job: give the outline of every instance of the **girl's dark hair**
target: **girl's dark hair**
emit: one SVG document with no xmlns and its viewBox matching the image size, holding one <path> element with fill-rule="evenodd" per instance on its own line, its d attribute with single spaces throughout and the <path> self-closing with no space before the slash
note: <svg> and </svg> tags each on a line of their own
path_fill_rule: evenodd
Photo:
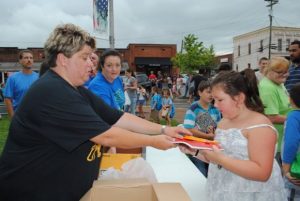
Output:
<svg viewBox="0 0 300 201">
<path fill-rule="evenodd" d="M 225 93 L 229 94 L 232 98 L 235 96 L 241 94 L 239 93 L 244 93 L 245 95 L 245 103 L 246 107 L 252 110 L 261 113 L 265 112 L 264 111 L 264 107 L 262 102 L 259 96 L 259 93 L 257 85 L 257 80 L 254 71 L 250 69 L 246 69 L 240 72 L 230 71 L 219 74 L 213 81 L 212 83 L 212 87 L 216 86 L 217 85 L 222 87 Z"/>
<path fill-rule="evenodd" d="M 122 62 L 122 57 L 120 53 L 117 50 L 113 49 L 106 49 L 101 55 L 99 61 L 98 70 L 102 70 L 100 69 L 104 67 L 105 59 L 109 56 L 118 56 Z"/>
<path fill-rule="evenodd" d="M 293 101 L 295 105 L 299 108 L 300 108 L 300 83 L 298 83 L 294 85 L 291 89 L 289 93 L 290 97 Z"/>
</svg>

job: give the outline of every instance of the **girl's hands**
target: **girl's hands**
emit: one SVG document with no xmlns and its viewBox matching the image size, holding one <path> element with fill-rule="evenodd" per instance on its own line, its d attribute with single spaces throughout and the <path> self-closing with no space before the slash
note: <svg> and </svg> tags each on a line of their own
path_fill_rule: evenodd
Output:
<svg viewBox="0 0 300 201">
<path fill-rule="evenodd" d="M 179 144 L 178 146 L 181 152 L 185 153 L 186 154 L 195 155 L 196 151 L 196 150 L 189 148 L 188 146 Z"/>
<path fill-rule="evenodd" d="M 224 158 L 224 154 L 222 152 L 217 146 L 213 145 L 212 150 L 200 150 L 201 155 L 203 155 L 205 159 L 206 159 L 210 162 L 212 163 L 222 165 L 220 164 L 222 159 Z"/>
<path fill-rule="evenodd" d="M 201 154 L 201 150 L 200 149 L 198 153 L 195 157 L 195 155 L 197 152 L 197 150 L 189 148 L 188 146 L 182 145 L 181 144 L 179 145 L 178 146 L 181 152 L 186 153 L 184 154 L 189 154 L 204 162 L 209 163 L 209 160 L 206 158 Z"/>
</svg>

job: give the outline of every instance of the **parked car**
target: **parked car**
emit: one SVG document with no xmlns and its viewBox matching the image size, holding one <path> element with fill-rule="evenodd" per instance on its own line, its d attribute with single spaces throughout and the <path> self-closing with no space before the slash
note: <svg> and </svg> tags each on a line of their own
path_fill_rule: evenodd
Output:
<svg viewBox="0 0 300 201">
<path fill-rule="evenodd" d="M 144 73 L 140 73 L 136 75 L 136 80 L 137 78 L 138 85 L 140 85 L 144 88 L 149 92 L 151 91 L 151 82 L 148 78 L 148 76 Z M 124 83 L 125 83 L 126 77 L 125 75 L 122 75 L 120 76 L 123 82 Z"/>
<path fill-rule="evenodd" d="M 144 88 L 149 92 L 151 91 L 151 81 L 149 80 L 147 75 L 143 73 L 139 74 L 137 74 L 136 77 L 138 84 L 139 85 L 140 85 Z"/>
</svg>

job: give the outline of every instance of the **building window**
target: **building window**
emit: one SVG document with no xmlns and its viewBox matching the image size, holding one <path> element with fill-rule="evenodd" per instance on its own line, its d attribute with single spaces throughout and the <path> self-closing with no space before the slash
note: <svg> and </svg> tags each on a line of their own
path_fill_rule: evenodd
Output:
<svg viewBox="0 0 300 201">
<path fill-rule="evenodd" d="M 238 64 L 236 64 L 236 71 L 238 71 Z"/>
<path fill-rule="evenodd" d="M 263 52 L 263 40 L 260 40 L 260 45 L 259 52 Z"/>
<path fill-rule="evenodd" d="M 278 39 L 278 51 L 282 51 L 282 39 Z"/>
<path fill-rule="evenodd" d="M 289 51 L 289 47 L 291 42 L 290 43 L 290 39 L 286 39 L 286 51 Z"/>
<path fill-rule="evenodd" d="M 238 47 L 238 56 L 240 56 L 240 44 Z"/>
<path fill-rule="evenodd" d="M 249 43 L 248 46 L 248 53 L 250 56 L 251 52 L 251 43 Z"/>
<path fill-rule="evenodd" d="M 249 62 L 248 64 L 248 69 L 250 69 L 251 68 L 251 64 Z"/>
</svg>

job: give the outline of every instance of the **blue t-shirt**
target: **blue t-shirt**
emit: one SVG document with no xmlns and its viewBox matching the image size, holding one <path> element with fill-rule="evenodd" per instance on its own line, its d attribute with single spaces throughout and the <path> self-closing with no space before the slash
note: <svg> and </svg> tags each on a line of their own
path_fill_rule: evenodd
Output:
<svg viewBox="0 0 300 201">
<path fill-rule="evenodd" d="M 117 77 L 112 83 L 108 82 L 102 74 L 101 72 L 98 72 L 94 79 L 89 83 L 88 89 L 90 90 L 99 97 L 101 97 L 107 104 L 116 109 L 121 110 L 122 110 L 124 105 L 125 101 L 124 91 L 122 81 L 120 77 Z"/>
<path fill-rule="evenodd" d="M 4 90 L 4 97 L 7 98 L 12 99 L 12 102 L 14 111 L 16 110 L 22 99 L 25 94 L 30 87 L 39 77 L 38 73 L 34 72 L 33 72 L 30 74 L 26 74 L 21 71 L 19 71 L 8 77 Z"/>
<path fill-rule="evenodd" d="M 87 88 L 91 82 L 95 77 L 96 76 L 90 76 L 88 80 L 84 83 L 84 87 L 86 87 Z"/>
<path fill-rule="evenodd" d="M 292 164 L 292 163 L 296 157 L 297 153 L 300 153 L 300 146 L 299 148 L 300 142 L 300 110 L 294 110 L 289 113 L 286 120 L 284 128 L 284 137 L 282 145 L 283 146 L 282 151 L 283 149 L 282 157 L 282 161 L 287 164 Z"/>
<path fill-rule="evenodd" d="M 169 97 L 167 98 L 163 97 L 162 100 L 162 104 L 163 106 L 167 105 L 171 106 L 173 103 L 172 99 Z"/>
<path fill-rule="evenodd" d="M 207 133 L 208 133 L 208 127 L 212 125 L 215 129 L 217 127 L 217 123 L 221 120 L 221 114 L 219 110 L 212 105 L 209 105 L 208 110 L 204 109 L 200 104 L 198 100 L 190 106 L 185 115 L 183 126 L 188 129 L 196 128 L 201 131 Z"/>
<path fill-rule="evenodd" d="M 151 110 L 155 110 L 153 109 L 160 111 L 162 107 L 162 100 L 161 95 L 160 95 L 156 93 L 151 97 L 150 105 L 151 109 Z"/>
<path fill-rule="evenodd" d="M 169 96 L 168 98 L 162 97 L 162 106 L 169 106 L 169 109 L 168 114 L 170 118 L 173 118 L 175 114 L 175 108 L 172 100 Z"/>
</svg>

